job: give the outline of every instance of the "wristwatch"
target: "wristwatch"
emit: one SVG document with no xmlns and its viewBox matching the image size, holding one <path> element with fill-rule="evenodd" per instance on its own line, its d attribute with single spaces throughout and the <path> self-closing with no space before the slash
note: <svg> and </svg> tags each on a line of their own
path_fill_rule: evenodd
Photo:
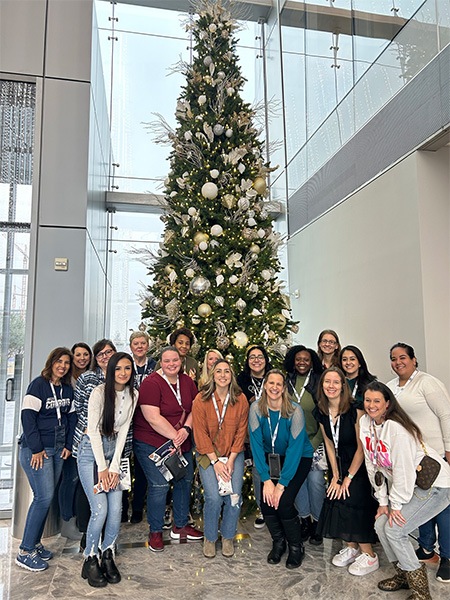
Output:
<svg viewBox="0 0 450 600">
<path fill-rule="evenodd" d="M 190 435 L 192 432 L 192 428 L 186 425 L 182 427 L 187 431 L 187 433 Z"/>
<path fill-rule="evenodd" d="M 218 462 L 219 462 L 217 458 L 215 459 L 210 461 L 213 466 Z"/>
</svg>

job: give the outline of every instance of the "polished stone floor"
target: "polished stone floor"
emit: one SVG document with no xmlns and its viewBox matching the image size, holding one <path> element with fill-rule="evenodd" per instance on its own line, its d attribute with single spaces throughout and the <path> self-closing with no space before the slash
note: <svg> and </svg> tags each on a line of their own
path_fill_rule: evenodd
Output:
<svg viewBox="0 0 450 600">
<path fill-rule="evenodd" d="M 45 543 L 55 554 L 46 572 L 32 573 L 16 566 L 14 562 L 19 542 L 11 537 L 10 521 L 0 521 L 0 600 L 29 600 L 95 598 L 125 598 L 129 600 L 249 600 L 253 599 L 288 600 L 306 599 L 323 600 L 343 598 L 347 600 L 374 599 L 405 600 L 409 591 L 402 591 L 392 594 L 379 591 L 375 583 L 392 573 L 380 546 L 376 547 L 381 565 L 379 570 L 364 577 L 354 577 L 344 569 L 331 566 L 331 557 L 342 547 L 338 541 L 326 540 L 322 546 L 316 547 L 306 544 L 306 555 L 303 565 L 294 571 L 287 570 L 283 563 L 274 567 L 267 564 L 266 557 L 271 545 L 267 529 L 255 530 L 252 519 L 240 521 L 235 557 L 227 559 L 221 555 L 219 543 L 217 557 L 211 560 L 203 557 L 201 543 L 180 544 L 167 541 L 164 552 L 155 554 L 146 547 L 147 524 L 122 524 L 117 562 L 122 575 L 121 583 L 101 589 L 91 588 L 80 576 L 82 561 L 77 542 L 58 536 L 47 539 Z M 435 570 L 429 568 L 430 589 L 435 600 L 448 598 L 449 587 L 435 580 Z"/>
</svg>

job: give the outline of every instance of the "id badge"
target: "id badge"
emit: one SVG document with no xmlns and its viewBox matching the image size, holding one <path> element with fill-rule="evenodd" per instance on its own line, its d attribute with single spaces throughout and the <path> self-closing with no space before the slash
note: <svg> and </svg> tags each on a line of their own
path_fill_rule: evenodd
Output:
<svg viewBox="0 0 450 600">
<path fill-rule="evenodd" d="M 342 469 L 342 462 L 340 456 L 336 454 L 336 458 L 337 466 L 339 474 L 339 478 L 338 482 L 341 483 L 343 482 Z"/>
<path fill-rule="evenodd" d="M 62 450 L 65 448 L 66 434 L 65 426 L 63 425 L 58 425 L 56 426 L 55 427 L 55 451 Z"/>
<path fill-rule="evenodd" d="M 281 472 L 281 466 L 280 455 L 276 453 L 268 453 L 269 469 L 270 479 L 279 479 Z"/>
</svg>

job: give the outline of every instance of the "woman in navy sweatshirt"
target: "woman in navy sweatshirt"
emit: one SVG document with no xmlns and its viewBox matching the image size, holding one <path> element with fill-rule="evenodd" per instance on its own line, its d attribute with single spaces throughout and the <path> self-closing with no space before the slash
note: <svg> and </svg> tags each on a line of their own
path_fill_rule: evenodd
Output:
<svg viewBox="0 0 450 600">
<path fill-rule="evenodd" d="M 19 459 L 33 492 L 33 499 L 28 512 L 23 537 L 16 560 L 18 566 L 34 572 L 42 571 L 48 568 L 47 562 L 53 556 L 50 550 L 45 549 L 41 542 L 41 538 L 48 513 L 61 474 L 64 461 L 71 455 L 73 434 L 76 422 L 76 415 L 73 404 L 73 390 L 70 379 L 73 356 L 69 348 L 59 347 L 51 352 L 40 375 L 29 384 L 22 406 L 21 417 L 23 432 L 20 441 Z"/>
</svg>

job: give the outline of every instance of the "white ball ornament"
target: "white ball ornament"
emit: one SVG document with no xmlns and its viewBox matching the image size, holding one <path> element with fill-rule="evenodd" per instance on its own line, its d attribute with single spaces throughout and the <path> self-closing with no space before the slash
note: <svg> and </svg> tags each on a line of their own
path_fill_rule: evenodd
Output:
<svg viewBox="0 0 450 600">
<path fill-rule="evenodd" d="M 220 70 L 217 74 L 217 77 L 220 79 L 224 79 L 226 75 L 225 76 L 225 72 L 221 71 Z"/>
<path fill-rule="evenodd" d="M 200 250 L 205 251 L 206 251 L 208 247 L 208 243 L 204 241 L 202 241 L 199 245 Z"/>
<path fill-rule="evenodd" d="M 264 229 L 260 228 L 261 229 L 258 229 L 257 233 L 258 237 L 262 239 L 263 238 L 265 237 L 266 233 Z"/>
<path fill-rule="evenodd" d="M 202 186 L 201 191 L 202 196 L 206 198 L 211 200 L 216 198 L 218 193 L 218 188 L 216 184 L 212 182 L 207 182 Z"/>
<path fill-rule="evenodd" d="M 195 325 L 199 324 L 201 321 L 201 320 L 200 316 L 196 315 L 193 315 L 191 319 L 192 323 Z"/>
<path fill-rule="evenodd" d="M 210 175 L 213 179 L 217 179 L 218 178 L 220 173 L 219 172 L 217 169 L 214 169 L 210 171 Z"/>
<path fill-rule="evenodd" d="M 187 213 L 188 211 L 188 215 L 192 216 L 191 217 L 196 215 L 197 213 L 197 209 L 194 207 L 189 207 Z"/>
<path fill-rule="evenodd" d="M 231 138 L 233 134 L 233 130 L 231 129 L 227 129 L 225 133 L 226 137 Z"/>
<path fill-rule="evenodd" d="M 217 224 L 216 224 L 212 226 L 210 231 L 213 236 L 217 237 L 222 235 L 223 233 L 223 229 L 221 225 Z"/>
<path fill-rule="evenodd" d="M 222 135 L 224 131 L 224 126 L 218 123 L 214 125 L 213 130 L 214 134 L 217 136 L 218 136 Z"/>
<path fill-rule="evenodd" d="M 232 96 L 235 92 L 234 88 L 230 87 L 226 89 L 228 97 L 229 96 Z"/>
<path fill-rule="evenodd" d="M 205 104 L 207 100 L 205 95 L 200 95 L 198 99 L 198 101 L 199 105 L 203 105 Z"/>
<path fill-rule="evenodd" d="M 190 292 L 195 296 L 201 296 L 205 294 L 209 289 L 211 285 L 210 281 L 201 275 L 198 275 L 190 282 L 189 287 Z"/>
<path fill-rule="evenodd" d="M 241 348 L 243 348 L 247 346 L 248 342 L 248 338 L 247 334 L 243 331 L 236 331 L 233 335 L 233 343 L 236 347 Z"/>
<path fill-rule="evenodd" d="M 247 220 L 247 223 L 249 227 L 253 227 L 257 224 L 255 219 L 252 217 Z"/>
<path fill-rule="evenodd" d="M 229 281 L 232 285 L 236 284 L 238 281 L 238 277 L 236 275 L 232 275 L 231 277 L 230 275 Z"/>
<path fill-rule="evenodd" d="M 208 28 L 211 33 L 215 33 L 217 31 L 217 27 L 215 23 L 211 23 Z"/>
<path fill-rule="evenodd" d="M 271 272 L 267 269 L 263 269 L 261 272 L 261 277 L 266 281 L 270 280 L 271 276 L 272 276 Z"/>
<path fill-rule="evenodd" d="M 186 269 L 185 273 L 188 278 L 193 278 L 195 274 L 195 271 L 191 268 L 187 268 L 189 269 Z"/>
</svg>

